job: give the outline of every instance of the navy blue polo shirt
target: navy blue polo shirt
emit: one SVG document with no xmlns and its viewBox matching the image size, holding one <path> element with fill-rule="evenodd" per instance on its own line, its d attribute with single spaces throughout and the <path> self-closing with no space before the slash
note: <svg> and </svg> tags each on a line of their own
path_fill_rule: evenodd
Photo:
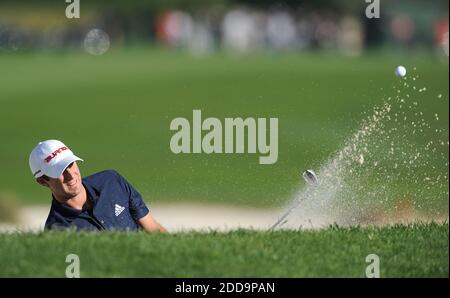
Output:
<svg viewBox="0 0 450 298">
<path fill-rule="evenodd" d="M 138 230 L 140 227 L 136 221 L 148 214 L 149 210 L 145 204 L 141 196 L 120 174 L 113 170 L 107 170 L 83 178 L 82 183 L 86 190 L 88 198 L 91 200 L 93 207 L 89 210 L 84 210 L 75 209 L 60 203 L 53 198 L 50 212 L 45 225 L 46 230 L 56 229 L 73 228 L 80 230 Z"/>
</svg>

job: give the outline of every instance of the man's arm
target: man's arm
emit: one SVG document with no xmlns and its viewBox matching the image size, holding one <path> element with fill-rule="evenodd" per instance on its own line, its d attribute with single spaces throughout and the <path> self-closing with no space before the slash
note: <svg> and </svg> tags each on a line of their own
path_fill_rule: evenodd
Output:
<svg viewBox="0 0 450 298">
<path fill-rule="evenodd" d="M 148 214 L 138 220 L 139 225 L 146 231 L 149 232 L 161 232 L 165 233 L 168 231 L 163 227 L 148 213 Z"/>
</svg>

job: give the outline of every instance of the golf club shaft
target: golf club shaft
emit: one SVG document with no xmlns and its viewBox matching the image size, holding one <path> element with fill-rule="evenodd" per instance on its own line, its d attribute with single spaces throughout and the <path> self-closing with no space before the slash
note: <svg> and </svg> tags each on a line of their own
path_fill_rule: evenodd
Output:
<svg viewBox="0 0 450 298">
<path fill-rule="evenodd" d="M 299 198 L 295 205 L 294 205 L 285 212 L 284 215 L 279 218 L 275 224 L 273 224 L 269 230 L 273 230 L 274 229 L 282 223 L 283 221 L 292 211 L 293 210 L 299 206 L 301 202 L 306 198 L 304 196 L 303 198 Z M 318 180 L 316 174 L 311 170 L 307 170 L 303 173 L 303 177 L 308 184 L 313 186 L 317 186 L 318 184 Z"/>
<path fill-rule="evenodd" d="M 292 209 L 289 209 L 291 210 L 287 210 L 289 211 L 287 212 L 281 217 L 279 219 L 275 224 L 271 226 L 269 230 L 273 230 L 274 229 L 288 216 Z"/>
<path fill-rule="evenodd" d="M 274 229 L 289 215 L 292 211 L 293 210 L 298 207 L 302 200 L 299 200 L 296 204 L 287 210 L 282 217 L 279 218 L 275 224 L 273 224 L 269 230 L 273 230 Z"/>
</svg>

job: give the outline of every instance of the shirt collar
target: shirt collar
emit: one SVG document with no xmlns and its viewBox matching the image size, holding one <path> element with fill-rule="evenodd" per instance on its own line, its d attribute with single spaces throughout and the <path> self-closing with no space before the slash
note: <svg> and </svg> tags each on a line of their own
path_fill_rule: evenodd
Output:
<svg viewBox="0 0 450 298">
<path fill-rule="evenodd" d="M 52 207 L 59 213 L 65 217 L 77 217 L 82 211 L 83 210 L 76 209 L 69 206 L 65 204 L 63 204 L 57 201 L 52 194 Z"/>
<path fill-rule="evenodd" d="M 63 204 L 57 201 L 52 194 L 52 205 L 55 210 L 66 217 L 76 217 L 80 215 L 83 211 L 83 210 L 76 209 L 69 206 L 65 204 Z M 83 179 L 82 178 L 82 183 L 87 193 L 88 198 L 86 199 L 91 199 L 94 206 L 95 206 L 98 200 L 99 196 L 99 192 L 92 186 Z"/>
<path fill-rule="evenodd" d="M 88 181 L 83 178 L 82 181 L 82 183 L 86 190 L 88 196 L 92 201 L 93 205 L 95 206 L 99 198 L 99 196 L 100 192 L 94 186 L 90 185 Z"/>
</svg>

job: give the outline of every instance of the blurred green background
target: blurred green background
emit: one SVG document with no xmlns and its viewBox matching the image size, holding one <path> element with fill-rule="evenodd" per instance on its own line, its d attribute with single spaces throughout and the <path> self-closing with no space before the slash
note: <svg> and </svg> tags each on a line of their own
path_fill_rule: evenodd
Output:
<svg viewBox="0 0 450 298">
<path fill-rule="evenodd" d="M 306 168 L 317 168 L 342 146 L 360 126 L 363 114 L 382 102 L 382 98 L 394 94 L 392 87 L 399 84 L 392 70 L 402 64 L 410 71 L 415 67 L 421 79 L 416 83 L 428 89 L 420 98 L 427 118 L 432 119 L 436 111 L 441 117 L 434 127 L 448 131 L 448 13 L 443 10 L 449 2 L 439 1 L 426 5 L 418 1 L 400 1 L 383 10 L 381 20 L 365 20 L 362 4 L 348 5 L 348 1 L 306 1 L 262 2 L 257 5 L 249 1 L 211 1 L 189 6 L 188 1 L 150 2 L 145 1 L 96 3 L 82 6 L 81 19 L 65 19 L 65 5 L 45 2 L 41 6 L 26 1 L 19 5 L 9 0 L 0 4 L 0 161 L 0 192 L 25 203 L 46 204 L 51 200 L 48 191 L 34 182 L 28 166 L 28 155 L 37 142 L 47 139 L 60 139 L 86 161 L 79 166 L 84 176 L 106 169 L 115 169 L 127 178 L 149 202 L 160 201 L 182 202 L 193 201 L 260 206 L 277 206 L 288 201 L 303 183 L 299 174 Z M 169 148 L 171 120 L 177 117 L 192 118 L 192 109 L 202 109 L 202 117 L 279 117 L 279 161 L 272 165 L 259 165 L 258 154 L 173 154 Z M 262 39 L 251 39 L 251 43 L 240 43 L 232 35 L 227 42 L 223 21 L 228 11 L 238 7 L 248 14 L 242 18 L 265 13 L 266 23 L 271 13 L 290 13 L 295 25 L 294 36 L 280 40 L 269 29 Z M 184 36 L 167 34 L 160 19 L 174 9 L 191 17 L 192 26 L 203 24 L 211 32 L 196 39 L 196 29 Z M 83 50 L 83 35 L 92 28 L 100 28 L 110 35 L 111 48 L 102 55 L 91 55 Z M 448 172 L 448 146 L 446 146 L 447 164 L 443 165 L 441 160 L 429 161 L 429 171 Z M 436 36 L 441 30 L 442 19 L 447 29 L 447 49 Z M 302 34 L 301 20 L 309 22 L 312 35 Z M 272 27 L 288 31 L 290 23 L 284 20 Z M 448 187 L 446 196 L 438 198 L 440 204 L 448 209 Z M 351 20 L 348 42 L 345 33 L 346 20 Z M 411 193 L 419 186 L 412 181 L 406 187 Z M 429 136 L 437 140 L 441 136 Z"/>
<path fill-rule="evenodd" d="M 310 55 L 302 56 L 293 55 L 280 57 L 260 56 L 230 58 L 219 54 L 200 59 L 177 53 L 170 53 L 140 48 L 116 51 L 104 56 L 95 58 L 81 54 L 22 54 L 0 58 L 4 76 L 1 82 L 2 98 L 1 105 L 2 165 L 1 178 L 3 190 L 14 193 L 28 202 L 40 203 L 49 201 L 47 190 L 35 184 L 28 168 L 28 154 L 38 141 L 52 138 L 61 139 L 86 161 L 80 166 L 84 175 L 110 168 L 118 170 L 149 200 L 199 200 L 211 202 L 259 204 L 277 204 L 294 192 L 300 183 L 300 170 L 307 168 L 316 168 L 332 153 L 340 149 L 344 142 L 359 126 L 363 112 L 380 103 L 382 98 L 395 83 L 396 79 L 392 71 L 394 65 L 401 63 L 408 66 L 416 66 L 420 71 L 422 84 L 429 90 L 424 97 L 430 110 L 441 112 L 440 126 L 448 129 L 448 100 L 436 100 L 438 93 L 448 94 L 448 68 L 429 57 L 373 56 L 354 58 Z M 185 154 L 175 155 L 170 151 L 169 142 L 173 133 L 169 130 L 170 121 L 177 117 L 192 118 L 192 109 L 201 109 L 204 117 L 279 117 L 279 161 L 272 165 L 260 165 L 256 154 Z"/>
</svg>

